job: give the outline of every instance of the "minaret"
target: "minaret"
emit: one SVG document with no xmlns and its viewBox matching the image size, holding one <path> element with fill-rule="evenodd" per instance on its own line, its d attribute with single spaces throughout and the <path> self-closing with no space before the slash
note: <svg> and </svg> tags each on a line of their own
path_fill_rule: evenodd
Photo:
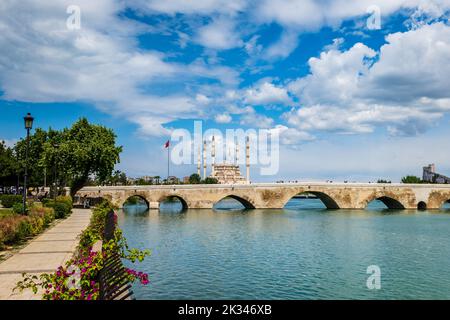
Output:
<svg viewBox="0 0 450 320">
<path fill-rule="evenodd" d="M 235 165 L 238 166 L 239 166 L 239 145 L 237 140 L 237 138 L 235 143 L 236 143 L 235 147 L 236 145 L 235 156 Z"/>
<path fill-rule="evenodd" d="M 201 173 L 201 151 L 199 146 L 198 151 L 197 167 L 197 173 L 200 177 Z"/>
<path fill-rule="evenodd" d="M 206 179 L 207 171 L 207 162 L 206 151 L 207 145 L 206 140 L 204 140 L 203 145 L 203 179 Z"/>
<path fill-rule="evenodd" d="M 215 157 L 215 138 L 216 137 L 212 136 L 212 147 L 211 151 L 212 163 L 212 171 L 211 176 L 214 176 Z"/>
<path fill-rule="evenodd" d="M 247 183 L 250 183 L 250 149 L 249 140 L 249 136 L 247 136 L 246 141 L 246 177 Z"/>
</svg>

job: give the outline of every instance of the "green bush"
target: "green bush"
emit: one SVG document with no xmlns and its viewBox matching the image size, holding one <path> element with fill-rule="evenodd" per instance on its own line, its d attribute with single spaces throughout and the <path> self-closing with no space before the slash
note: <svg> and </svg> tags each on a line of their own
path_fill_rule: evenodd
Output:
<svg viewBox="0 0 450 320">
<path fill-rule="evenodd" d="M 2 195 L 0 198 L 1 204 L 2 202 L 3 207 L 7 208 L 11 208 L 17 203 L 22 203 L 22 199 L 23 199 L 21 195 Z"/>
<path fill-rule="evenodd" d="M 16 232 L 14 239 L 15 242 L 21 241 L 25 239 L 32 234 L 32 227 L 30 219 L 23 219 L 25 220 L 21 220 L 18 224 Z"/>
<path fill-rule="evenodd" d="M 10 215 L 0 218 L 0 249 L 6 247 L 4 246 L 18 243 L 26 239 L 27 237 L 39 234 L 54 220 L 55 215 L 53 209 L 49 208 L 39 207 L 32 204 L 27 216 L 23 215 Z"/>
<path fill-rule="evenodd" d="M 45 208 L 46 206 L 47 208 L 47 204 L 53 202 L 53 199 L 49 198 L 43 198 L 42 200 L 41 198 L 41 202 Z"/>
<path fill-rule="evenodd" d="M 73 207 L 73 202 L 71 197 L 69 196 L 59 196 L 57 197 L 56 198 L 56 202 L 61 202 L 66 204 L 70 209 L 70 211 Z"/>
<path fill-rule="evenodd" d="M 105 200 L 92 210 L 92 215 L 90 221 L 89 227 L 85 229 L 81 235 L 79 244 L 80 250 L 85 250 L 89 247 L 93 245 L 95 241 L 102 239 L 104 230 L 105 222 L 106 217 L 109 212 L 115 208 L 109 201 Z"/>
<path fill-rule="evenodd" d="M 61 219 L 66 217 L 71 211 L 70 207 L 65 203 L 63 202 L 56 202 L 52 204 L 52 208 L 54 209 L 56 219 Z"/>
<path fill-rule="evenodd" d="M 55 213 L 55 218 L 58 219 L 65 218 L 71 211 L 73 207 L 73 203 L 71 197 L 67 196 L 58 196 L 57 198 L 56 196 L 56 201 L 52 199 L 48 199 L 48 198 L 42 200 L 42 202 L 44 206 L 49 208 L 53 208 Z"/>
</svg>

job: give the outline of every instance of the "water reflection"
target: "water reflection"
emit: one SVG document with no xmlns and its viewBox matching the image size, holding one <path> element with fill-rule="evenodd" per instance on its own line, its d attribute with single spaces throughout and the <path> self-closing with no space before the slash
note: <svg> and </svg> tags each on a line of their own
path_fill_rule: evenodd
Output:
<svg viewBox="0 0 450 320">
<path fill-rule="evenodd" d="M 227 203 L 222 209 L 208 210 L 153 210 L 149 211 L 144 207 L 136 208 L 126 207 L 119 215 L 119 222 L 131 246 L 152 249 L 152 255 L 139 267 L 150 273 L 151 283 L 148 287 L 134 286 L 137 299 L 366 299 L 437 299 L 450 298 L 450 279 L 444 266 L 450 265 L 450 248 L 445 244 L 450 243 L 450 215 L 405 210 L 399 211 L 387 210 L 380 205 L 364 210 L 325 210 L 319 199 L 293 199 L 283 210 L 242 210 Z M 372 291 L 365 287 L 367 265 L 379 265 L 382 271 L 382 291 Z M 223 209 L 231 206 L 233 210 Z"/>
</svg>

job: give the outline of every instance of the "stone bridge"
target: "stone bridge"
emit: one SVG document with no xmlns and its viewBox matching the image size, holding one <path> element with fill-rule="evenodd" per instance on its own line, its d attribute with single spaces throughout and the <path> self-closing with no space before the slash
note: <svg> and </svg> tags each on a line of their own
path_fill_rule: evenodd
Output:
<svg viewBox="0 0 450 320">
<path fill-rule="evenodd" d="M 218 202 L 227 197 L 234 198 L 243 204 L 246 208 L 271 209 L 283 208 L 290 199 L 297 195 L 304 193 L 314 194 L 323 202 L 328 209 L 364 209 L 370 201 L 378 199 L 391 209 L 440 209 L 445 202 L 450 201 L 450 185 L 426 184 L 384 184 L 362 183 L 306 183 L 263 183 L 243 185 L 163 185 L 141 186 L 117 186 L 85 187 L 76 194 L 81 198 L 106 198 L 119 207 L 123 206 L 127 199 L 133 196 L 138 196 L 145 200 L 150 209 L 158 209 L 160 203 L 168 199 L 179 198 L 184 208 L 201 209 L 210 209 Z"/>
</svg>

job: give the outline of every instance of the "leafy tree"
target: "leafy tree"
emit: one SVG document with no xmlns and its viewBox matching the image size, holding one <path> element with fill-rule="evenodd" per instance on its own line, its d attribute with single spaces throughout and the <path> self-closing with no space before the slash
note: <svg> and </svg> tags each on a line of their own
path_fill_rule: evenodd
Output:
<svg viewBox="0 0 450 320">
<path fill-rule="evenodd" d="M 72 197 L 84 186 L 89 182 L 90 176 L 95 176 L 99 183 L 103 183 L 110 177 L 116 163 L 120 161 L 119 155 L 122 150 L 122 146 L 116 146 L 116 136 L 112 130 L 99 125 L 90 124 L 86 118 L 82 118 L 69 129 L 65 129 L 61 132 L 49 138 L 44 144 L 40 163 L 49 169 L 57 163 L 60 180 L 69 185 Z"/>
<path fill-rule="evenodd" d="M 414 183 L 412 184 L 417 183 L 415 184 L 419 183 L 423 183 L 423 181 L 419 177 L 411 175 L 407 175 L 409 176 L 406 176 L 401 179 L 402 183 Z"/>
<path fill-rule="evenodd" d="M 202 182 L 204 184 L 218 184 L 218 180 L 216 178 L 209 177 L 205 178 Z"/>
<path fill-rule="evenodd" d="M 201 181 L 201 176 L 196 173 L 192 174 L 189 178 L 189 183 L 192 184 L 199 184 Z"/>
<path fill-rule="evenodd" d="M 378 183 L 390 184 L 392 182 L 390 180 L 380 179 L 378 179 L 377 182 Z"/>
<path fill-rule="evenodd" d="M 0 141 L 0 185 L 8 186 L 15 185 L 17 181 L 17 174 L 18 166 L 16 158 L 14 154 L 13 149 L 7 147 L 4 141 Z"/>
<path fill-rule="evenodd" d="M 45 143 L 49 140 L 49 133 L 54 134 L 52 128 L 47 132 L 39 128 L 34 131 L 34 134 L 30 135 L 29 143 L 28 158 L 27 169 L 28 167 L 28 186 L 34 187 L 43 185 L 45 173 L 46 169 L 43 163 L 40 162 L 41 157 Z M 21 177 L 22 175 L 23 177 L 26 158 L 26 154 L 27 142 L 26 138 L 22 138 L 24 139 L 19 140 L 14 147 L 14 150 L 17 157 L 18 163 L 17 170 Z"/>
<path fill-rule="evenodd" d="M 113 185 L 127 185 L 127 177 L 125 173 L 120 171 L 121 170 L 117 170 L 107 179 L 106 184 Z"/>
</svg>

